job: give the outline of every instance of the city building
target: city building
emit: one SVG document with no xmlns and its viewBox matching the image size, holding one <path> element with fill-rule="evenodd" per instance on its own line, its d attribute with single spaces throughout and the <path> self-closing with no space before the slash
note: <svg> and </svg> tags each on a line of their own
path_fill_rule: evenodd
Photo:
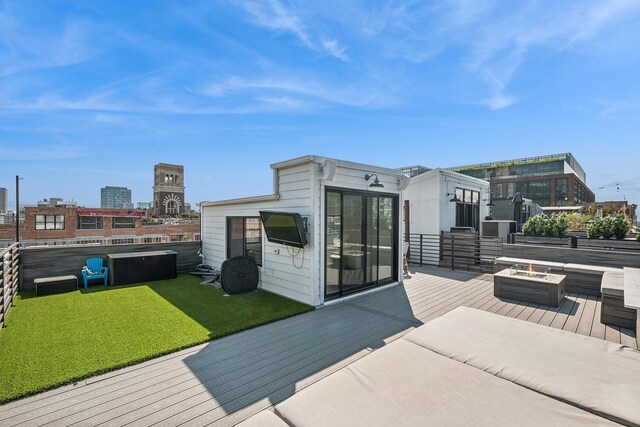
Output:
<svg viewBox="0 0 640 427">
<path fill-rule="evenodd" d="M 7 224 L 13 224 L 13 222 L 14 212 L 10 211 L 6 212 L 0 212 L 0 225 Z"/>
<path fill-rule="evenodd" d="M 148 211 L 132 209 L 72 208 L 62 207 L 25 207 L 25 218 L 21 226 L 21 241 L 28 246 L 50 244 L 60 245 L 69 244 L 114 244 L 137 243 L 152 243 L 176 241 L 191 241 L 200 239 L 200 224 L 199 219 L 188 220 L 174 219 L 170 221 L 148 219 Z M 15 226 L 5 226 L 0 228 L 0 240 L 10 240 L 15 239 Z"/>
<path fill-rule="evenodd" d="M 138 209 L 149 210 L 153 208 L 153 202 L 137 202 L 136 206 L 137 208 Z"/>
<path fill-rule="evenodd" d="M 517 192 L 541 206 L 564 206 L 579 205 L 595 202 L 595 194 L 586 185 L 586 173 L 571 153 L 563 153 L 541 156 L 462 166 L 448 168 L 454 171 L 490 182 L 492 197 L 496 199 L 511 199 Z"/>
<path fill-rule="evenodd" d="M 76 201 L 66 201 L 61 198 L 50 198 L 48 199 L 44 199 L 37 202 L 37 207 L 52 207 L 71 208 L 75 208 L 78 206 Z M 21 217 L 22 219 L 22 214 Z"/>
<path fill-rule="evenodd" d="M 185 212 L 184 166 L 162 163 L 154 165 L 154 184 L 153 189 L 154 193 L 153 202 L 153 209 L 156 216 L 173 216 L 181 214 Z"/>
<path fill-rule="evenodd" d="M 125 187 L 107 186 L 101 188 L 101 208 L 106 209 L 133 209 L 133 205 L 131 201 L 131 190 Z"/>
<path fill-rule="evenodd" d="M 0 213 L 7 213 L 8 211 L 8 191 L 6 188 L 0 187 Z"/>
</svg>

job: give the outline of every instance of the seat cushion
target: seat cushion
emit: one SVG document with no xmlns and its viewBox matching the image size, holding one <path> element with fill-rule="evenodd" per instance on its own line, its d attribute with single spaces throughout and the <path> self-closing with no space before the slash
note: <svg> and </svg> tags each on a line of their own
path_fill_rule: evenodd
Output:
<svg viewBox="0 0 640 427">
<path fill-rule="evenodd" d="M 407 334 L 404 339 L 460 362 L 464 363 L 496 376 L 608 418 L 617 422 L 640 424 L 640 352 L 618 344 L 499 315 L 464 307 L 460 307 Z"/>
<path fill-rule="evenodd" d="M 495 262 L 500 265 L 506 265 L 511 266 L 515 264 L 526 265 L 530 265 L 544 267 L 553 269 L 554 270 L 562 271 L 565 264 L 563 263 L 547 261 L 539 260 L 528 259 L 507 257 L 498 257 Z"/>
<path fill-rule="evenodd" d="M 640 310 L 640 269 L 634 268 L 624 267 L 624 301 L 625 307 Z M 636 333 L 640 333 L 640 330 L 636 329 Z"/>
<path fill-rule="evenodd" d="M 601 286 L 601 290 L 602 294 L 616 297 L 620 298 L 624 298 L 624 275 L 622 270 L 618 271 L 608 271 L 604 272 L 602 279 Z"/>
<path fill-rule="evenodd" d="M 377 350 L 339 371 L 300 391 L 275 407 L 276 413 L 291 426 L 430 426 L 452 425 L 479 426 L 515 426 L 610 424 L 607 420 L 496 377 L 469 366 L 439 355 L 411 342 L 400 339 L 382 348 Z"/>
<path fill-rule="evenodd" d="M 564 267 L 564 271 L 569 272 L 574 272 L 588 274 L 601 274 L 607 271 L 622 271 L 622 269 L 610 267 L 594 265 L 567 263 Z"/>
<path fill-rule="evenodd" d="M 264 410 L 236 425 L 238 426 L 245 427 L 288 427 L 288 425 L 280 418 L 271 411 L 267 410 Z"/>
</svg>

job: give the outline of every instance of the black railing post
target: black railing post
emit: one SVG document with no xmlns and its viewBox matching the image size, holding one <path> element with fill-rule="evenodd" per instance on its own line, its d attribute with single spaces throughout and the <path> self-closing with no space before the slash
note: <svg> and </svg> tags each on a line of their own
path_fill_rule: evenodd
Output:
<svg viewBox="0 0 640 427">
<path fill-rule="evenodd" d="M 578 240 L 577 236 L 573 235 L 572 235 L 568 237 L 570 237 L 570 248 L 577 248 L 578 246 Z"/>
<path fill-rule="evenodd" d="M 422 266 L 423 264 L 423 234 L 420 234 L 420 247 L 419 254 L 420 252 L 419 261 L 419 265 Z"/>
<path fill-rule="evenodd" d="M 451 270 L 453 271 L 455 268 L 455 241 L 454 243 L 455 238 L 454 234 L 451 234 Z"/>
</svg>

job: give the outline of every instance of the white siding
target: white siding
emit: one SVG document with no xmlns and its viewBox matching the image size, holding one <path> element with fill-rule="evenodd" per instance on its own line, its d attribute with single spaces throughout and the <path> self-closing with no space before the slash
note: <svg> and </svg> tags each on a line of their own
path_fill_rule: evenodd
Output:
<svg viewBox="0 0 640 427">
<path fill-rule="evenodd" d="M 455 203 L 449 202 L 456 187 L 464 188 L 480 192 L 480 218 L 481 222 L 489 213 L 489 209 L 486 205 L 489 200 L 481 200 L 488 198 L 489 184 L 457 173 L 435 170 L 413 178 L 404 193 L 405 200 L 409 200 L 410 210 L 410 232 L 420 234 L 438 234 L 442 231 L 447 231 L 455 225 L 456 209 Z"/>
<path fill-rule="evenodd" d="M 441 192 L 440 190 L 441 178 L 440 174 L 433 174 L 419 181 L 411 182 L 404 192 L 404 198 L 409 201 L 410 212 L 409 213 L 409 227 L 411 233 L 424 234 L 438 234 L 441 229 L 440 223 L 441 217 L 440 209 L 441 201 Z"/>
<path fill-rule="evenodd" d="M 206 206 L 202 207 L 203 225 L 202 235 L 205 263 L 219 268 L 226 257 L 226 218 L 230 216 L 258 216 L 260 210 L 277 210 L 298 213 L 304 217 L 309 217 L 309 226 L 311 231 L 314 223 L 311 210 L 311 164 L 279 170 L 280 192 L 280 200 L 266 202 L 235 204 L 219 206 Z M 309 244 L 304 249 L 304 263 L 302 252 L 292 260 L 286 246 L 267 242 L 263 231 L 263 259 L 261 273 L 260 288 L 311 305 L 317 305 L 315 288 L 312 283 L 312 267 L 314 236 L 310 236 Z"/>
<path fill-rule="evenodd" d="M 384 188 L 374 188 L 368 187 L 374 180 L 365 181 L 364 175 L 373 172 L 357 166 L 347 166 L 343 164 L 337 167 L 334 179 L 330 181 L 321 180 L 320 164 L 323 158 L 316 158 L 316 160 L 278 169 L 278 187 L 280 199 L 269 201 L 247 201 L 240 203 L 202 207 L 202 237 L 205 262 L 217 268 L 226 258 L 226 217 L 231 216 L 258 216 L 259 210 L 276 210 L 294 212 L 308 218 L 309 243 L 304 249 L 304 263 L 301 253 L 292 260 L 291 249 L 283 245 L 268 243 L 263 231 L 263 265 L 261 269 L 260 288 L 314 306 L 321 305 L 324 301 L 324 212 L 325 186 L 399 195 L 400 218 L 402 218 L 402 195 L 398 190 L 398 174 L 378 172 L 378 177 Z M 402 281 L 402 252 L 398 250 L 398 276 Z M 398 243 L 401 248 L 401 230 L 399 223 Z"/>
</svg>

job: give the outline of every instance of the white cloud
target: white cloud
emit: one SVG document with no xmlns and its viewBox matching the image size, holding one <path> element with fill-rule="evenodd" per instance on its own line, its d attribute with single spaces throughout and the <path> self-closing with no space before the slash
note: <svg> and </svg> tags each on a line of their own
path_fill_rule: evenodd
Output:
<svg viewBox="0 0 640 427">
<path fill-rule="evenodd" d="M 286 8 L 277 0 L 267 0 L 258 2 L 250 1 L 243 3 L 243 7 L 251 16 L 254 23 L 274 30 L 293 33 L 304 45 L 314 48 L 314 46 L 298 16 L 294 13 Z"/>
<path fill-rule="evenodd" d="M 325 53 L 343 61 L 347 61 L 348 57 L 345 53 L 346 47 L 340 45 L 340 42 L 334 38 L 329 39 L 319 36 L 308 23 L 304 22 L 300 15 L 290 8 L 285 7 L 279 0 L 267 0 L 258 2 L 254 1 L 247 1 L 242 3 L 242 7 L 247 11 L 253 23 L 275 31 L 290 33 L 294 35 L 303 45 L 312 50 Z"/>
<path fill-rule="evenodd" d="M 54 160 L 80 158 L 86 156 L 86 151 L 79 147 L 70 145 L 52 144 L 36 147 L 31 147 L 23 145 L 18 147 L 16 143 L 8 143 L 4 145 L 0 143 L 0 157 L 4 160 L 20 161 L 21 160 Z"/>
<path fill-rule="evenodd" d="M 92 24 L 82 20 L 68 22 L 56 31 L 44 31 L 29 27 L 17 19 L 5 15 L 0 20 L 5 25 L 0 26 L 0 52 L 2 52 L 2 44 L 4 44 L 5 55 L 0 55 L 0 77 L 38 69 L 67 66 L 82 63 L 94 55 L 94 49 L 90 41 L 92 33 Z"/>
<path fill-rule="evenodd" d="M 346 62 L 348 61 L 348 57 L 345 53 L 347 47 L 340 46 L 339 41 L 334 39 L 335 40 L 321 40 L 322 47 L 329 53 L 333 56 Z"/>
<path fill-rule="evenodd" d="M 295 109 L 299 108 L 303 106 L 303 102 L 297 99 L 292 98 L 285 96 L 280 97 L 258 97 L 254 100 L 272 105 L 276 107 Z"/>
<path fill-rule="evenodd" d="M 485 99 L 483 103 L 487 105 L 491 110 L 498 110 L 509 107 L 513 104 L 513 98 L 509 96 L 501 94 L 498 94 L 490 98 Z"/>
<path fill-rule="evenodd" d="M 294 95 L 312 100 L 356 107 L 373 108 L 388 106 L 396 88 L 391 84 L 365 80 L 355 85 L 351 82 L 342 83 L 333 81 L 329 82 L 319 79 L 310 73 L 298 74 L 283 72 L 273 72 L 270 76 L 258 78 L 245 78 L 238 76 L 233 76 L 221 81 L 216 81 L 193 92 L 203 96 L 220 97 L 227 97 L 235 95 L 252 94 L 254 99 L 286 99 L 287 96 Z"/>
</svg>

